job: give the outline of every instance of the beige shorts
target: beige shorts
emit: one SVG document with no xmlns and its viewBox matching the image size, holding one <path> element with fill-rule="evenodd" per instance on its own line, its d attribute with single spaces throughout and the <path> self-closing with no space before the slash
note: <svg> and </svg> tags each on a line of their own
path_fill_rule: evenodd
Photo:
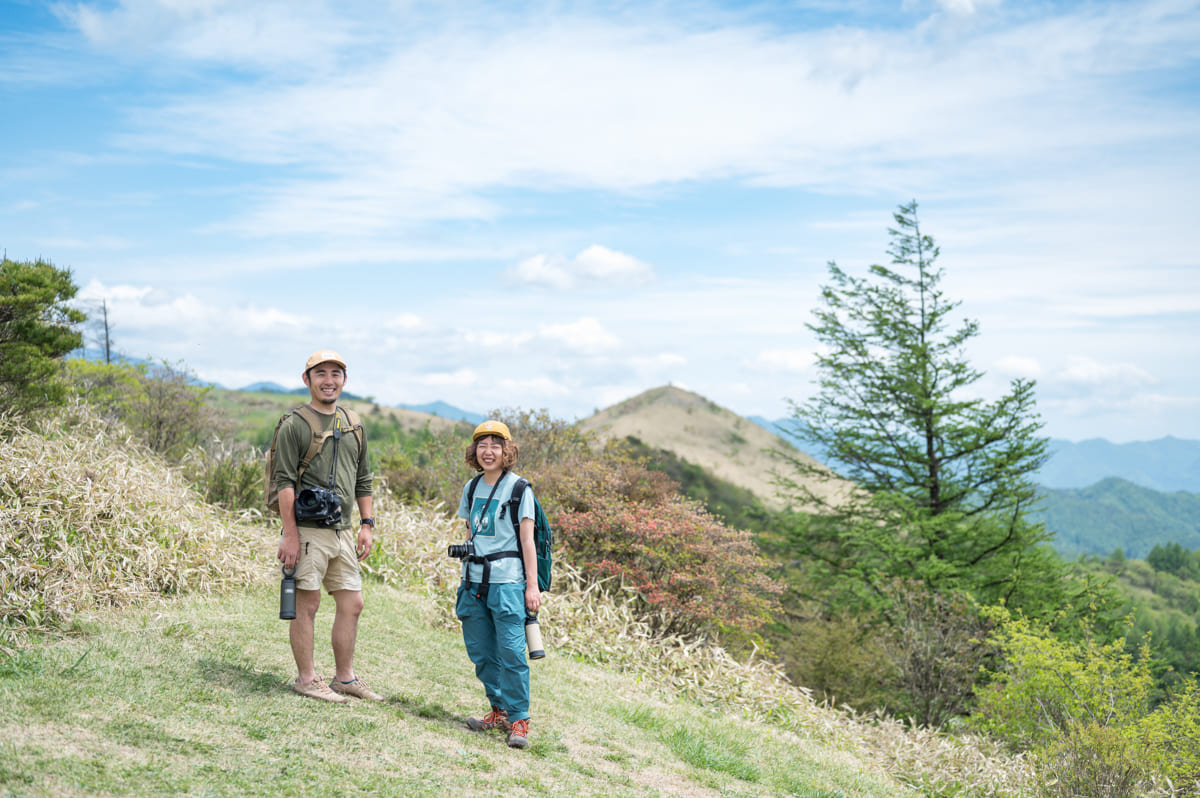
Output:
<svg viewBox="0 0 1200 798">
<path fill-rule="evenodd" d="M 298 590 L 318 590 L 323 586 L 328 593 L 342 590 L 361 591 L 362 583 L 355 545 L 351 530 L 336 530 L 320 528 L 299 527 L 300 553 L 295 575 Z"/>
</svg>

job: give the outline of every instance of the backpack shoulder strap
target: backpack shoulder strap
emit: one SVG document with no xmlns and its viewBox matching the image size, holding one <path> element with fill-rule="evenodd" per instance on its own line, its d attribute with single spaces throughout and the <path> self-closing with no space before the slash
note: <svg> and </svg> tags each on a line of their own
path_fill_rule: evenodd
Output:
<svg viewBox="0 0 1200 798">
<path fill-rule="evenodd" d="M 519 541 L 519 535 L 520 519 L 519 515 L 521 503 L 525 489 L 531 485 L 529 481 L 523 477 L 519 477 L 513 487 L 509 500 L 506 504 L 509 510 L 510 520 L 515 530 L 518 534 L 518 543 Z"/>
<path fill-rule="evenodd" d="M 297 479 L 298 483 L 309 465 L 320 451 L 326 438 L 330 433 L 323 431 L 323 421 L 319 413 L 307 404 L 295 407 L 292 412 L 305 420 L 310 428 L 311 436 L 308 448 L 301 458 L 299 465 Z"/>
<path fill-rule="evenodd" d="M 358 460 L 360 465 L 366 449 L 365 442 L 365 429 L 357 412 L 345 406 L 337 405 L 335 411 L 340 410 L 346 418 L 351 430 L 357 438 L 359 446 L 359 453 Z"/>
</svg>

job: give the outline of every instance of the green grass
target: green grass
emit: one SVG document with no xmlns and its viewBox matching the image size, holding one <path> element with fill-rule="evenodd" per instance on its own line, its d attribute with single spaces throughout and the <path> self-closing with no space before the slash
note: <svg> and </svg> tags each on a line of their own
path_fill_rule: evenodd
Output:
<svg viewBox="0 0 1200 798">
<path fill-rule="evenodd" d="M 488 793 L 509 796 L 802 796 L 806 798 L 877 798 L 916 795 L 871 766 L 821 744 L 775 728 L 718 715 L 683 700 L 665 702 L 657 691 L 629 677 L 554 654 L 533 664 L 532 746 L 524 753 L 507 748 L 501 735 L 469 732 L 464 719 L 488 709 L 457 632 L 430 625 L 425 598 L 374 584 L 366 587 L 367 606 L 360 629 L 356 670 L 387 700 L 338 706 L 301 698 L 288 690 L 294 668 L 287 645 L 287 626 L 277 619 L 277 588 L 272 583 L 227 597 L 189 596 L 122 613 L 78 619 L 69 635 L 41 640 L 0 662 L 0 795 L 376 795 L 437 796 Z M 333 604 L 327 599 L 318 616 L 318 671 L 332 674 L 328 638 Z"/>
</svg>

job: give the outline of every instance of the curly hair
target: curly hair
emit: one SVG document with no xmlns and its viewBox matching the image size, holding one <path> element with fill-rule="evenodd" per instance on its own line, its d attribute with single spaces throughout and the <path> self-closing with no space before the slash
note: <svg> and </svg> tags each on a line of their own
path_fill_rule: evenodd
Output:
<svg viewBox="0 0 1200 798">
<path fill-rule="evenodd" d="M 465 463 L 474 470 L 482 472 L 483 468 L 476 459 L 476 451 L 479 440 L 483 440 L 487 438 L 493 438 L 501 443 L 502 449 L 502 466 L 504 470 L 510 470 L 518 460 L 519 448 L 515 440 L 506 440 L 498 436 L 488 435 L 471 442 L 465 450 Z"/>
</svg>

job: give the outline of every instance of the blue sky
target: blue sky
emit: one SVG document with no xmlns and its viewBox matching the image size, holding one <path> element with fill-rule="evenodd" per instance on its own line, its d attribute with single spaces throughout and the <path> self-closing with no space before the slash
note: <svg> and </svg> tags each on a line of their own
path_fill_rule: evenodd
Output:
<svg viewBox="0 0 1200 798">
<path fill-rule="evenodd" d="M 968 356 L 986 375 L 978 394 L 998 398 L 1015 377 L 1034 378 L 1045 434 L 1070 440 L 1200 437 L 1200 2 L 1077 3 L 940 0 L 809 2 L 472 3 L 165 0 L 48 3 L 0 0 L 0 245 L 11 259 L 45 258 L 73 271 L 83 302 L 107 301 L 118 349 L 132 356 L 181 361 L 201 377 L 232 388 L 267 379 L 294 387 L 310 350 L 335 347 L 349 360 L 349 390 L 391 404 L 443 401 L 481 413 L 496 407 L 542 408 L 570 420 L 666 382 L 689 388 L 740 414 L 779 418 L 812 392 L 814 339 L 807 329 L 831 260 L 854 275 L 885 262 L 893 210 L 916 198 L 923 228 L 940 244 L 945 290 L 982 329 Z"/>
</svg>

